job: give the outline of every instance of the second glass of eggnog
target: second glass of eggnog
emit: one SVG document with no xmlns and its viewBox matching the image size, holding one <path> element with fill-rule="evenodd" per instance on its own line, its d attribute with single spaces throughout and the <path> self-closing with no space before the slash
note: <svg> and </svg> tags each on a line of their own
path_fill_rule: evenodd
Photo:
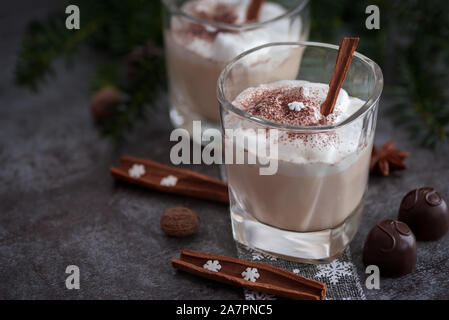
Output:
<svg viewBox="0 0 449 320">
<path fill-rule="evenodd" d="M 228 62 L 241 53 L 254 47 L 271 42 L 280 41 L 294 41 L 307 40 L 309 29 L 309 0 L 292 1 L 282 0 L 263 1 L 256 17 L 249 17 L 248 12 L 251 6 L 252 0 L 164 0 L 164 37 L 169 86 L 170 108 L 170 118 L 174 126 L 187 129 L 192 136 L 192 122 L 200 120 L 203 131 L 210 127 L 220 128 L 219 109 L 216 96 L 216 83 L 220 73 Z M 291 70 L 285 66 L 290 66 L 289 55 L 278 61 L 278 73 L 280 79 L 291 77 Z M 255 78 L 262 70 L 248 70 L 248 77 Z"/>
</svg>

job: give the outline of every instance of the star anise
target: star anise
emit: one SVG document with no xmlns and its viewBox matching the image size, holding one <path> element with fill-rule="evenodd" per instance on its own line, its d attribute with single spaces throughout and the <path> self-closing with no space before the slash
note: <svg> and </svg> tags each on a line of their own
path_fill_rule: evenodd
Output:
<svg viewBox="0 0 449 320">
<path fill-rule="evenodd" d="M 406 151 L 397 149 L 394 148 L 395 142 L 391 140 L 387 142 L 380 148 L 373 146 L 372 155 L 371 157 L 370 168 L 372 171 L 376 169 L 384 176 L 388 176 L 391 170 L 402 170 L 407 168 L 407 167 L 403 160 L 408 157 L 410 153 Z"/>
</svg>

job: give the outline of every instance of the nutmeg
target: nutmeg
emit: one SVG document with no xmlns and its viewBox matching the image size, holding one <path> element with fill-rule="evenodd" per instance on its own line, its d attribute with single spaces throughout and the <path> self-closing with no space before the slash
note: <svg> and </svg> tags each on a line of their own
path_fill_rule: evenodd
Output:
<svg viewBox="0 0 449 320">
<path fill-rule="evenodd" d="M 110 87 L 105 87 L 94 94 L 90 102 L 90 109 L 91 113 L 95 120 L 100 122 L 106 119 L 111 117 L 121 102 L 122 99 L 121 94 L 117 89 Z"/>
<path fill-rule="evenodd" d="M 160 221 L 160 226 L 163 232 L 170 236 L 178 237 L 182 237 L 190 235 L 194 233 L 198 230 L 200 223 L 199 219 L 196 213 L 188 208 L 182 207 L 174 207 L 172 208 L 168 208 L 162 215 Z"/>
</svg>

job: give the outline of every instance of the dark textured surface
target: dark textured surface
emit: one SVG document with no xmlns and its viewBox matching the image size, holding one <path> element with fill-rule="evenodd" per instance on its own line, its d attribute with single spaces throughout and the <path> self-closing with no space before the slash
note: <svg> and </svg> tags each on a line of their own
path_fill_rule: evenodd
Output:
<svg viewBox="0 0 449 320">
<path fill-rule="evenodd" d="M 44 16 L 48 1 L 41 1 L 43 9 L 30 8 L 25 2 L 14 5 L 14 10 L 5 6 L 0 17 L 1 50 L 0 111 L 0 298 L 75 298 L 208 299 L 243 299 L 241 290 L 173 271 L 169 261 L 184 247 L 200 251 L 236 256 L 236 249 L 232 238 L 227 206 L 210 202 L 161 194 L 114 182 L 107 169 L 123 154 L 146 157 L 169 164 L 169 135 L 171 128 L 168 124 L 167 103 L 164 97 L 159 101 L 157 109 L 146 124 L 141 125 L 126 144 L 117 151 L 107 140 L 99 137 L 88 111 L 88 80 L 95 58 L 85 55 L 68 71 L 58 65 L 58 78 L 52 81 L 37 95 L 12 85 L 14 61 L 25 25 L 30 18 Z M 410 169 L 387 178 L 371 177 L 362 227 L 351 245 L 353 257 L 363 282 L 365 278 L 361 257 L 364 239 L 369 229 L 382 219 L 395 218 L 402 197 L 408 190 L 423 185 L 431 185 L 448 198 L 449 148 L 446 144 L 437 154 L 417 147 L 415 142 L 409 141 L 402 129 L 394 127 L 381 112 L 376 139 L 378 143 L 393 138 L 398 141 L 398 146 L 413 152 L 407 162 Z M 396 279 L 382 279 L 380 291 L 364 291 L 369 299 L 426 299 L 449 298 L 449 235 L 437 242 L 418 243 L 418 263 L 415 273 Z M 170 206 L 187 206 L 196 211 L 201 219 L 201 227 L 196 235 L 182 239 L 169 238 L 159 229 L 159 218 L 163 211 Z M 81 272 L 81 289 L 69 291 L 65 287 L 65 267 L 71 264 L 79 265 Z M 193 169 L 214 176 L 218 176 L 218 168 L 214 166 L 194 166 Z M 388 100 L 385 95 L 380 107 L 385 109 Z"/>
<path fill-rule="evenodd" d="M 381 112 L 378 122 L 378 127 L 376 133 L 376 141 L 380 143 L 392 138 L 396 140 L 399 147 L 411 152 L 411 156 L 405 161 L 410 168 L 403 172 L 395 172 L 387 178 L 376 176 L 370 176 L 369 187 L 362 224 L 360 230 L 351 244 L 351 250 L 362 281 L 366 278 L 362 261 L 362 253 L 364 240 L 370 229 L 379 221 L 385 219 L 397 219 L 398 211 L 402 198 L 410 190 L 420 186 L 432 186 L 448 199 L 449 195 L 449 186 L 448 182 L 449 172 L 449 145 L 445 145 L 436 152 L 416 147 L 416 142 L 408 139 L 408 135 L 402 128 L 395 127 Z M 449 234 L 442 239 L 434 242 L 417 242 L 417 265 L 414 273 L 396 279 L 382 278 L 381 283 L 381 290 L 365 291 L 367 298 L 378 299 L 449 299 L 449 281 L 447 277 L 449 270 Z M 382 100 L 381 107 L 386 107 L 386 99 Z"/>
</svg>

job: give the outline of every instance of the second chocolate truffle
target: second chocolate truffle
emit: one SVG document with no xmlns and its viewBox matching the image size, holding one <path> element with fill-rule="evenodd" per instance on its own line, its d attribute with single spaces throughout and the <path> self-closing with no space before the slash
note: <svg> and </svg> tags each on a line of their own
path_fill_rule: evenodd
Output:
<svg viewBox="0 0 449 320">
<path fill-rule="evenodd" d="M 404 197 L 401 203 L 399 211 L 398 220 L 402 221 L 408 225 L 415 235 L 417 240 L 437 240 L 444 236 L 449 230 L 449 209 L 447 203 L 440 193 L 437 192 L 434 188 L 428 187 L 423 187 L 411 191 Z"/>
<path fill-rule="evenodd" d="M 378 266 L 382 276 L 390 276 L 394 277 L 404 275 L 413 271 L 416 264 L 417 256 L 415 235 L 405 223 L 393 220 L 385 220 L 378 223 L 369 233 L 365 242 L 363 256 L 364 265 L 374 265 Z"/>
</svg>

